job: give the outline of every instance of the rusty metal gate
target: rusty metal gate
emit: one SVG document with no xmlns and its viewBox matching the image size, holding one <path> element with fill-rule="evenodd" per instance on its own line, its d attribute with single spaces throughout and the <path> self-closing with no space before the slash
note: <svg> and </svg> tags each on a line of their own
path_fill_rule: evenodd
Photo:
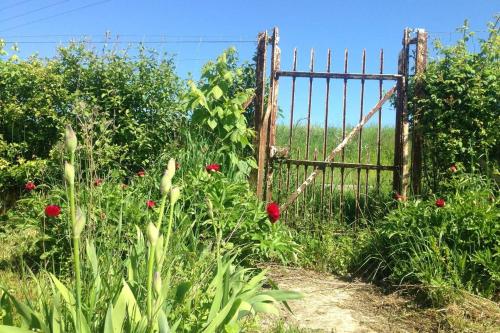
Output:
<svg viewBox="0 0 500 333">
<path fill-rule="evenodd" d="M 291 70 L 282 70 L 278 28 L 274 28 L 271 38 L 266 32 L 259 33 L 257 53 L 255 112 L 256 148 L 258 166 L 256 184 L 257 195 L 267 202 L 274 201 L 280 203 L 285 219 L 292 216 L 318 215 L 326 219 L 338 215 L 342 221 L 348 214 L 351 221 L 356 222 L 370 209 L 370 196 L 390 193 L 406 198 L 411 177 L 412 193 L 417 194 L 420 189 L 421 138 L 418 129 L 418 112 L 413 112 L 411 140 L 410 139 L 407 100 L 410 54 L 410 45 L 415 45 L 415 73 L 417 77 L 425 69 L 427 46 L 427 33 L 418 29 L 413 38 L 411 29 L 404 29 L 402 47 L 398 60 L 398 72 L 394 74 L 384 74 L 384 53 L 381 49 L 378 61 L 378 73 L 366 73 L 366 51 L 362 52 L 361 73 L 349 73 L 348 68 L 348 50 L 343 54 L 343 72 L 331 72 L 331 51 L 327 51 L 326 72 L 314 71 L 314 49 L 309 60 L 309 71 L 297 71 L 297 49 L 294 50 Z M 296 110 L 296 80 L 308 81 L 307 113 L 304 137 L 294 137 L 294 114 Z M 382 143 L 382 106 L 392 98 L 395 111 L 392 143 L 388 143 L 394 153 L 390 163 L 382 163 L 381 154 L 388 146 L 387 142 Z M 291 79 L 291 101 L 288 109 L 289 125 L 281 125 L 282 141 L 277 143 L 278 92 L 280 80 Z M 348 81 L 360 81 L 360 101 L 356 116 L 359 121 L 355 126 L 346 126 Z M 372 127 L 376 133 L 374 162 L 367 161 L 362 157 L 363 128 L 376 115 L 376 125 Z M 341 116 L 332 128 L 328 126 L 331 115 L 331 86 L 334 80 L 339 80 L 342 86 L 341 101 Z M 364 108 L 365 82 L 374 80 L 377 84 L 378 101 L 366 113 Z M 314 81 L 324 80 L 326 89 L 322 108 L 317 111 L 312 108 Z M 322 131 L 321 146 L 311 149 L 311 133 Z M 311 117 L 319 111 L 324 122 L 322 127 L 312 129 Z M 266 68 L 268 45 L 270 43 L 270 78 L 266 80 Z M 346 160 L 346 149 L 354 145 L 350 151 L 354 161 Z M 392 82 L 392 87 L 385 92 L 383 85 L 385 81 Z M 390 179 L 389 189 L 381 184 L 382 179 Z M 412 144 L 411 169 L 409 151 L 410 140 Z M 418 94 L 418 78 L 415 85 Z M 351 182 L 345 181 L 348 175 Z"/>
</svg>

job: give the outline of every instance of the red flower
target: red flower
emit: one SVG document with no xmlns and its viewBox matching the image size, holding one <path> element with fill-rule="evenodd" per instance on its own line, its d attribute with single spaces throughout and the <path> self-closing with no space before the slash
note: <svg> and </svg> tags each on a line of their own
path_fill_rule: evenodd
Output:
<svg viewBox="0 0 500 333">
<path fill-rule="evenodd" d="M 445 200 L 441 198 L 438 198 L 435 203 L 437 207 L 444 207 L 445 205 Z"/>
<path fill-rule="evenodd" d="M 146 203 L 147 207 L 150 208 L 154 208 L 156 204 L 153 200 L 148 200 Z"/>
<path fill-rule="evenodd" d="M 98 186 L 102 185 L 103 181 L 101 178 L 98 178 L 94 180 L 94 186 Z"/>
<path fill-rule="evenodd" d="M 45 215 L 48 217 L 56 217 L 60 214 L 61 210 L 61 208 L 57 205 L 47 205 L 45 209 Z"/>
<path fill-rule="evenodd" d="M 209 172 L 213 171 L 218 172 L 220 171 L 220 167 L 222 167 L 218 164 L 210 164 L 206 166 L 206 171 Z"/>
<path fill-rule="evenodd" d="M 137 176 L 142 177 L 146 176 L 145 175 L 145 171 L 143 170 L 141 170 L 137 172 Z"/>
<path fill-rule="evenodd" d="M 406 201 L 406 197 L 398 193 L 394 194 L 394 199 L 401 202 L 404 201 Z"/>
<path fill-rule="evenodd" d="M 25 184 L 25 188 L 27 191 L 31 191 L 35 189 L 36 187 L 37 186 L 33 183 L 35 182 L 29 181 Z"/>
<path fill-rule="evenodd" d="M 458 171 L 458 169 L 456 165 L 455 164 L 454 162 L 449 168 L 449 171 L 452 173 L 454 173 Z"/>
<path fill-rule="evenodd" d="M 268 204 L 266 209 L 269 220 L 273 223 L 277 222 L 280 217 L 280 209 L 278 204 L 274 202 L 272 202 Z"/>
<path fill-rule="evenodd" d="M 180 163 L 176 162 L 175 166 L 176 170 L 179 170 L 180 168 Z"/>
</svg>

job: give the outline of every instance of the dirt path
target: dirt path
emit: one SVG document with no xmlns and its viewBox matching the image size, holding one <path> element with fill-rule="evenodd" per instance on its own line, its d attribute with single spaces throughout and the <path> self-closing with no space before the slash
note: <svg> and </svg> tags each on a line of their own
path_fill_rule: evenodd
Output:
<svg viewBox="0 0 500 333">
<path fill-rule="evenodd" d="M 374 332 L 442 332 L 457 331 L 457 328 L 451 328 L 447 319 L 439 311 L 450 311 L 447 309 L 433 310 L 417 308 L 410 300 L 395 294 L 384 295 L 376 286 L 360 282 L 347 282 L 328 274 L 301 269 L 276 266 L 269 266 L 267 275 L 282 289 L 301 291 L 304 295 L 304 299 L 288 302 L 293 313 L 291 313 L 282 308 L 283 320 L 287 327 L 303 329 L 307 332 L 334 332 L 338 333 L 357 332 L 363 333 Z M 497 332 L 487 323 L 485 327 L 481 326 L 477 332 Z M 264 322 L 267 327 L 275 326 L 275 319 L 265 318 Z M 477 330 L 466 330 L 473 333 Z"/>
</svg>

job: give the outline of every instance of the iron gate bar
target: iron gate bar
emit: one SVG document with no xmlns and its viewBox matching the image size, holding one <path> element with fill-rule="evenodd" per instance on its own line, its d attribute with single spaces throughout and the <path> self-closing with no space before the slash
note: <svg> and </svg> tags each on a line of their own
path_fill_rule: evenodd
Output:
<svg viewBox="0 0 500 333">
<path fill-rule="evenodd" d="M 343 88 L 343 98 L 342 121 L 342 140 L 344 140 L 346 136 L 346 120 L 347 98 L 347 85 L 348 81 L 347 77 L 344 77 Z M 340 200 L 339 204 L 340 210 L 340 219 L 343 223 L 344 215 L 344 197 L 345 169 L 341 168 Z M 348 51 L 349 50 L 345 49 L 344 56 L 344 74 L 348 74 Z M 341 153 L 341 161 L 345 163 L 345 150 L 346 149 L 342 148 Z M 333 189 L 330 190 L 333 191 Z"/>
<path fill-rule="evenodd" d="M 352 169 L 365 169 L 370 170 L 393 171 L 397 169 L 397 166 L 387 165 L 380 165 L 365 163 L 360 163 L 338 162 L 330 162 L 310 160 L 286 159 L 287 160 L 280 159 L 276 159 L 277 161 L 293 165 L 302 165 L 313 166 L 317 167 L 321 170 L 325 169 L 328 167 Z"/>
<path fill-rule="evenodd" d="M 305 159 L 309 159 L 310 143 L 310 137 L 311 119 L 312 97 L 313 77 L 309 77 L 309 87 L 308 102 L 307 123 L 306 144 Z M 311 49 L 310 54 L 310 73 L 314 73 L 314 49 Z M 304 195 L 303 200 L 303 210 L 305 216 L 306 208 L 306 198 Z M 304 166 L 304 182 L 306 179 L 308 170 L 308 166 Z"/>
<path fill-rule="evenodd" d="M 333 79 L 370 80 L 391 80 L 395 81 L 401 79 L 404 75 L 396 74 L 373 74 L 351 73 L 340 73 L 318 72 L 294 71 L 276 71 L 276 78 L 283 77 L 292 77 L 318 78 Z"/>
<path fill-rule="evenodd" d="M 327 156 L 326 162 L 332 161 L 335 155 L 342 150 L 345 146 L 354 136 L 370 119 L 395 92 L 397 87 L 398 86 L 394 86 L 386 93 L 382 99 L 378 101 L 376 105 L 371 109 L 369 113 L 365 115 L 361 122 L 356 125 L 351 131 L 347 137 L 334 149 L 332 151 L 328 157 Z M 300 186 L 295 192 L 291 194 L 285 203 L 281 205 L 281 209 L 284 210 L 294 201 L 315 178 L 320 170 L 316 167 L 314 170 Z"/>
<path fill-rule="evenodd" d="M 291 103 L 290 112 L 291 116 L 290 116 L 289 139 L 289 153 L 292 157 L 293 127 L 294 114 L 295 98 L 295 90 L 296 78 L 292 78 L 292 84 Z M 287 165 L 287 175 L 286 188 L 286 192 L 287 194 L 290 188 L 290 176 L 291 172 L 290 165 Z M 297 50 L 295 47 L 294 51 L 293 60 L 293 71 L 296 71 L 297 67 Z M 285 214 L 285 218 L 289 217 L 288 216 L 288 211 L 286 211 Z"/>
<path fill-rule="evenodd" d="M 326 160 L 327 149 L 326 149 L 328 141 L 327 139 L 328 135 L 328 127 L 329 105 L 330 84 L 330 80 L 328 77 L 326 80 L 326 86 L 325 109 L 324 127 L 323 138 L 323 160 Z M 323 206 L 324 193 L 325 187 L 325 182 L 326 172 L 323 172 L 322 179 L 321 197 L 320 201 L 320 205 Z M 327 54 L 327 73 L 331 72 L 330 71 L 331 65 L 331 51 L 332 50 L 328 49 Z M 332 171 L 333 173 L 333 168 Z"/>
<path fill-rule="evenodd" d="M 381 109 L 378 114 L 378 118 L 377 139 L 377 165 L 381 165 L 381 133 L 382 113 L 382 109 Z M 380 74 L 383 74 L 384 62 L 384 52 L 382 48 L 380 51 Z M 377 190 L 377 194 L 380 194 L 380 179 L 381 177 L 380 170 L 377 170 L 376 177 Z M 379 99 L 383 98 L 382 97 L 383 91 L 383 80 L 379 80 Z"/>
<path fill-rule="evenodd" d="M 355 199 L 355 228 L 357 222 L 359 218 L 360 208 L 360 202 L 361 180 L 361 169 L 357 168 L 357 172 L 356 192 Z M 365 79 L 361 77 L 360 105 L 360 113 L 359 122 L 363 121 L 364 101 Z M 358 165 L 361 161 L 362 135 L 363 127 L 360 127 L 358 134 Z M 362 56 L 362 73 L 364 76 L 366 69 L 366 51 L 367 50 L 363 49 Z"/>
</svg>

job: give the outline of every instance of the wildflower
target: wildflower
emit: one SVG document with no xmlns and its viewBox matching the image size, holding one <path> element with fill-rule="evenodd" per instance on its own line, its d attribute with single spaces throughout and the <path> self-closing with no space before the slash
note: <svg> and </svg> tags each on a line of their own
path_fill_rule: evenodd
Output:
<svg viewBox="0 0 500 333">
<path fill-rule="evenodd" d="M 162 281 L 160 273 L 157 270 L 154 274 L 153 279 L 153 285 L 155 292 L 159 295 L 161 294 L 162 286 Z"/>
<path fill-rule="evenodd" d="M 172 207 L 177 202 L 180 197 L 180 188 L 175 186 L 173 187 L 172 187 L 170 195 L 171 203 Z"/>
<path fill-rule="evenodd" d="M 451 173 L 455 173 L 459 170 L 458 169 L 455 163 L 452 163 L 450 167 L 449 166 L 449 170 Z"/>
<path fill-rule="evenodd" d="M 75 170 L 72 164 L 65 162 L 64 175 L 65 179 L 67 182 L 67 183 L 71 185 L 74 184 L 75 172 Z"/>
<path fill-rule="evenodd" d="M 398 193 L 394 194 L 394 199 L 401 202 L 406 201 L 406 196 L 404 196 Z"/>
<path fill-rule="evenodd" d="M 86 219 L 85 215 L 80 208 L 81 207 L 77 207 L 76 214 L 76 218 L 75 223 L 73 226 L 73 235 L 75 238 L 79 238 L 83 230 L 86 223 Z"/>
<path fill-rule="evenodd" d="M 71 155 L 75 152 L 77 145 L 77 139 L 76 135 L 71 126 L 70 124 L 66 125 L 65 134 L 65 143 L 66 149 Z"/>
<path fill-rule="evenodd" d="M 213 171 L 218 172 L 220 171 L 220 167 L 222 167 L 218 164 L 210 164 L 206 166 L 206 171 L 209 172 Z"/>
<path fill-rule="evenodd" d="M 175 165 L 175 169 L 178 170 L 180 169 L 180 163 L 176 162 Z"/>
<path fill-rule="evenodd" d="M 268 204 L 266 209 L 269 220 L 273 223 L 277 222 L 280 217 L 280 209 L 278 204 L 274 202 L 272 202 Z"/>
<path fill-rule="evenodd" d="M 96 178 L 98 179 L 95 179 L 93 184 L 95 185 L 93 186 L 97 186 L 95 187 L 102 185 L 103 181 L 101 178 Z"/>
<path fill-rule="evenodd" d="M 147 236 L 149 241 L 152 246 L 155 246 L 158 240 L 159 236 L 159 231 L 154 224 L 150 222 L 147 228 Z"/>
<path fill-rule="evenodd" d="M 176 169 L 176 164 L 175 159 L 171 158 L 168 163 L 167 168 L 168 171 L 171 178 L 172 179 L 174 177 Z"/>
<path fill-rule="evenodd" d="M 151 209 L 155 207 L 156 204 L 155 201 L 151 200 L 147 200 L 146 204 L 148 208 L 152 208 Z"/>
<path fill-rule="evenodd" d="M 45 209 L 45 215 L 48 217 L 56 217 L 60 214 L 61 210 L 61 208 L 57 205 L 47 205 Z"/>
<path fill-rule="evenodd" d="M 143 170 L 141 170 L 137 172 L 137 176 L 142 177 L 146 176 L 145 175 L 145 171 Z"/>
<path fill-rule="evenodd" d="M 37 186 L 33 183 L 35 182 L 29 181 L 25 184 L 25 188 L 27 191 L 31 191 L 35 189 L 36 187 Z"/>
<path fill-rule="evenodd" d="M 435 201 L 435 205 L 438 207 L 444 207 L 445 205 L 445 200 L 443 198 L 439 198 Z"/>
<path fill-rule="evenodd" d="M 161 179 L 160 186 L 160 191 L 162 195 L 166 195 L 170 190 L 172 183 L 172 179 L 170 173 L 171 172 L 167 169 Z"/>
</svg>

